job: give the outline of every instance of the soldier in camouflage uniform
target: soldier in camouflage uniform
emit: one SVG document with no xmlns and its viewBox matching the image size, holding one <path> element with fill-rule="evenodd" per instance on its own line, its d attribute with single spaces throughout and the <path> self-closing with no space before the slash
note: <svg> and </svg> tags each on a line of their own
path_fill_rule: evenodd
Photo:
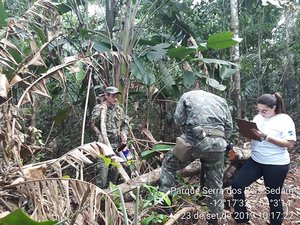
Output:
<svg viewBox="0 0 300 225">
<path fill-rule="evenodd" d="M 118 94 L 121 94 L 116 87 L 110 87 L 105 88 L 105 95 L 106 99 L 103 103 L 95 105 L 92 112 L 91 127 L 95 133 L 99 142 L 101 142 L 109 146 L 114 150 L 122 143 L 126 144 L 127 140 L 128 128 L 128 121 L 121 106 L 118 103 Z M 96 181 L 96 185 L 102 188 L 107 187 L 107 182 L 108 168 L 104 163 L 104 159 L 99 159 L 96 167 L 96 171 L 98 174 Z M 116 173 L 116 170 L 111 173 Z M 113 170 L 115 168 L 110 168 Z"/>
<path fill-rule="evenodd" d="M 208 92 L 201 90 L 194 90 L 183 94 L 178 103 L 174 116 L 175 123 L 183 128 L 186 139 L 192 146 L 190 152 L 190 159 L 186 161 L 180 161 L 171 152 L 167 153 L 162 164 L 160 180 L 160 191 L 167 192 L 172 189 L 175 190 L 175 183 L 176 171 L 180 170 L 196 159 L 200 159 L 204 174 L 204 186 L 200 188 L 204 194 L 207 192 L 207 205 L 210 211 L 207 218 L 209 224 L 213 225 L 219 223 L 217 218 L 221 215 L 224 206 L 223 201 L 223 192 L 222 188 L 223 184 L 224 162 L 224 152 L 228 143 L 224 140 L 229 138 L 233 129 L 231 113 L 225 99 Z"/>
</svg>

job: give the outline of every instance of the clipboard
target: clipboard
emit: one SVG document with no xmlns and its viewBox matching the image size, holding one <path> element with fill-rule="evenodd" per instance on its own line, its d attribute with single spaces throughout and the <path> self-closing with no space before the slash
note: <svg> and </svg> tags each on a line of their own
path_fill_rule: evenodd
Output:
<svg viewBox="0 0 300 225">
<path fill-rule="evenodd" d="M 256 140 L 261 141 L 261 139 L 255 136 L 251 131 L 253 128 L 258 130 L 256 123 L 242 119 L 236 118 L 236 120 L 239 130 L 240 133 L 243 137 Z"/>
</svg>

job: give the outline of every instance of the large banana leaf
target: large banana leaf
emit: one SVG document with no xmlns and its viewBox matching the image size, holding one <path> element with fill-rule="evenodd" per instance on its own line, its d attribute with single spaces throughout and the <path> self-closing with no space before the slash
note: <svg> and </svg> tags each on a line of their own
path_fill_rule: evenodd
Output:
<svg viewBox="0 0 300 225">
<path fill-rule="evenodd" d="M 0 29 L 6 26 L 7 22 L 6 23 L 7 15 L 7 14 L 4 8 L 3 2 L 4 1 L 0 0 Z"/>
<path fill-rule="evenodd" d="M 207 47 L 215 49 L 223 49 L 236 45 L 242 41 L 242 39 L 240 38 L 234 38 L 233 36 L 233 32 L 220 32 L 222 33 L 217 33 L 212 35 L 208 38 L 207 45 Z"/>
<path fill-rule="evenodd" d="M 58 223 L 54 221 L 37 222 L 33 220 L 25 213 L 24 213 L 22 209 L 16 209 L 16 210 L 12 212 L 6 216 L 0 219 L 0 224 L 3 225 L 25 225 L 23 224 L 30 225 L 54 225 Z"/>
</svg>

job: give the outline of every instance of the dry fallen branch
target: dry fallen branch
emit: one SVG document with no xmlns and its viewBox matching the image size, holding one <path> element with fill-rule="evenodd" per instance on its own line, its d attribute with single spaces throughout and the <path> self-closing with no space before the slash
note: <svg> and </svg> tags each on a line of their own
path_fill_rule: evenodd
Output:
<svg viewBox="0 0 300 225">
<path fill-rule="evenodd" d="M 169 220 L 165 223 L 165 225 L 169 225 L 178 224 L 178 220 L 182 219 L 185 215 L 187 215 L 188 212 L 192 212 L 190 213 L 192 214 L 197 212 L 197 209 L 193 207 L 185 207 L 178 211 L 175 215 L 171 216 Z"/>
<path fill-rule="evenodd" d="M 156 143 L 158 143 L 153 136 L 149 130 L 145 125 L 139 125 L 139 127 L 141 131 L 141 133 L 143 133 L 151 142 L 155 144 Z"/>
</svg>

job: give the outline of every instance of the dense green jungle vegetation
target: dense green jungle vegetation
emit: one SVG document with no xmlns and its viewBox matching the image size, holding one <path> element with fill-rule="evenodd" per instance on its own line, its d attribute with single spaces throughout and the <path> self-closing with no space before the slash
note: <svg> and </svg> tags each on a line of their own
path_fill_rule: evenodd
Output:
<svg viewBox="0 0 300 225">
<path fill-rule="evenodd" d="M 92 107 L 101 100 L 100 96 L 106 86 L 116 85 L 123 93 L 119 100 L 130 118 L 131 131 L 129 139 L 137 160 L 128 166 L 129 173 L 144 174 L 160 167 L 164 152 L 170 149 L 180 131 L 173 121 L 173 115 L 177 101 L 183 93 L 195 87 L 212 92 L 226 98 L 231 108 L 233 117 L 252 118 L 256 112 L 255 105 L 257 97 L 264 93 L 280 92 L 284 97 L 288 113 L 294 118 L 299 131 L 299 94 L 300 72 L 298 68 L 300 27 L 298 0 L 266 0 L 249 1 L 245 0 L 204 0 L 200 1 L 186 0 L 121 0 L 0 0 L 0 128 L 1 188 L 12 183 L 18 177 L 27 181 L 44 178 L 39 188 L 53 189 L 66 193 L 63 185 L 51 179 L 75 178 L 64 186 L 73 190 L 64 201 L 71 201 L 72 197 L 79 200 L 76 204 L 62 212 L 57 209 L 54 217 L 45 214 L 45 208 L 26 210 L 36 220 L 56 219 L 60 221 L 63 214 L 67 224 L 81 224 L 77 221 L 93 221 L 100 204 L 95 203 L 88 215 L 79 215 L 87 196 L 83 190 L 88 187 L 89 192 L 97 196 L 101 193 L 91 185 L 94 181 L 93 164 L 89 165 L 94 149 L 103 148 L 92 144 L 96 140 L 89 126 Z M 122 198 L 116 191 L 109 195 L 104 195 L 103 200 L 111 210 L 106 216 L 116 218 L 115 224 L 128 224 Z M 146 186 L 148 193 L 143 210 L 165 196 L 158 196 L 156 187 Z M 142 224 L 149 224 L 156 219 L 158 224 L 166 218 L 143 211 L 142 216 L 149 220 Z M 236 129 L 230 141 L 237 145 L 242 145 L 243 141 Z M 59 193 L 45 194 L 54 206 L 59 201 Z M 37 199 L 37 183 L 29 183 L 29 193 L 36 193 L 32 199 Z M 5 206 L 14 210 L 19 204 Z M 10 199 L 2 196 L 0 200 Z M 135 223 L 138 218 L 131 218 Z M 39 168 L 30 172 L 32 168 Z"/>
</svg>

